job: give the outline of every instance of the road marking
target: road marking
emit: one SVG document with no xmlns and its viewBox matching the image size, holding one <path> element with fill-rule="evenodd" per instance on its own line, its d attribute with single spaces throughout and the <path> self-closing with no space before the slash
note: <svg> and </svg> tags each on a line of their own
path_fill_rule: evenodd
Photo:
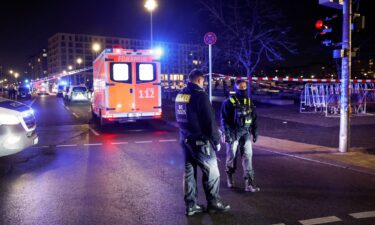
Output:
<svg viewBox="0 0 375 225">
<path fill-rule="evenodd" d="M 56 145 L 56 147 L 75 147 L 78 145 L 76 144 L 69 144 L 65 145 Z"/>
<path fill-rule="evenodd" d="M 304 225 L 312 225 L 328 223 L 342 221 L 341 219 L 335 216 L 329 216 L 327 217 L 315 218 L 313 219 L 303 220 L 300 221 L 298 222 Z"/>
<path fill-rule="evenodd" d="M 167 140 L 159 140 L 159 142 L 174 142 L 178 140 L 175 139 L 171 139 Z"/>
<path fill-rule="evenodd" d="M 274 225 L 286 225 L 283 223 L 278 223 L 276 224 L 271 224 Z"/>
<path fill-rule="evenodd" d="M 68 110 L 69 110 L 71 109 L 67 106 L 64 107 Z"/>
<path fill-rule="evenodd" d="M 88 143 L 84 144 L 84 146 L 100 146 L 104 144 L 101 143 Z"/>
<path fill-rule="evenodd" d="M 40 148 L 49 148 L 51 146 L 33 146 L 35 147 L 30 147 L 35 149 Z"/>
<path fill-rule="evenodd" d="M 114 142 L 110 144 L 114 145 L 124 145 L 129 143 L 127 142 Z"/>
<path fill-rule="evenodd" d="M 33 101 L 32 99 L 32 102 L 28 105 L 31 107 L 34 103 L 36 100 L 36 99 L 35 97 Z"/>
<path fill-rule="evenodd" d="M 73 112 L 72 114 L 77 118 L 79 118 L 79 116 L 75 113 Z"/>
<path fill-rule="evenodd" d="M 375 217 L 375 211 L 369 211 L 365 212 L 353 213 L 349 214 L 349 215 L 357 219 L 368 218 Z"/>
<path fill-rule="evenodd" d="M 154 141 L 139 141 L 135 142 L 136 144 L 147 143 L 152 143 Z"/>
<path fill-rule="evenodd" d="M 132 130 L 127 130 L 130 132 L 141 132 L 145 130 L 142 129 L 136 129 Z"/>
<path fill-rule="evenodd" d="M 97 132 L 97 131 L 90 127 L 91 128 L 89 128 L 91 132 L 95 134 L 97 136 L 101 135 Z"/>
</svg>

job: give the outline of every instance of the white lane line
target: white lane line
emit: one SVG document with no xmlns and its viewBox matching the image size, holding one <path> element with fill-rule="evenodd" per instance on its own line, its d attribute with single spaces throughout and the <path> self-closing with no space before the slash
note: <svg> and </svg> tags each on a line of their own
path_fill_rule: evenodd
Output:
<svg viewBox="0 0 375 225">
<path fill-rule="evenodd" d="M 94 135 L 99 136 L 100 135 L 97 131 L 90 127 L 89 130 L 90 128 L 90 130 Z"/>
<path fill-rule="evenodd" d="M 114 145 L 124 145 L 129 143 L 127 142 L 114 142 L 110 144 Z"/>
<path fill-rule="evenodd" d="M 132 130 L 127 130 L 130 132 L 141 132 L 145 130 L 142 129 L 136 129 Z"/>
<path fill-rule="evenodd" d="M 375 217 L 375 211 L 369 211 L 365 212 L 353 213 L 349 214 L 349 215 L 357 219 L 368 218 Z"/>
<path fill-rule="evenodd" d="M 56 147 L 75 147 L 78 145 L 76 144 L 69 144 L 65 145 L 56 145 Z"/>
<path fill-rule="evenodd" d="M 276 224 L 271 224 L 274 225 L 286 225 L 283 223 L 278 223 Z"/>
<path fill-rule="evenodd" d="M 152 143 L 154 141 L 139 141 L 135 142 L 136 144 L 147 143 Z"/>
<path fill-rule="evenodd" d="M 75 113 L 73 112 L 72 114 L 77 118 L 79 118 L 79 116 Z"/>
<path fill-rule="evenodd" d="M 306 220 L 302 220 L 298 222 L 302 224 L 305 225 L 311 225 L 322 224 L 336 222 L 342 221 L 341 219 L 335 216 L 330 216 L 326 217 L 316 218 Z"/>
<path fill-rule="evenodd" d="M 32 101 L 29 105 L 31 107 L 34 103 L 36 100 L 36 98 L 33 100 Z"/>
<path fill-rule="evenodd" d="M 71 109 L 67 106 L 64 107 L 68 110 L 69 110 Z"/>
<path fill-rule="evenodd" d="M 51 146 L 35 146 L 30 148 L 36 148 L 34 149 L 41 148 L 49 148 Z"/>
<path fill-rule="evenodd" d="M 178 140 L 175 139 L 171 139 L 167 140 L 159 140 L 159 142 L 174 142 Z"/>
<path fill-rule="evenodd" d="M 84 146 L 100 146 L 104 144 L 101 143 L 86 143 L 88 144 L 84 144 Z"/>
</svg>

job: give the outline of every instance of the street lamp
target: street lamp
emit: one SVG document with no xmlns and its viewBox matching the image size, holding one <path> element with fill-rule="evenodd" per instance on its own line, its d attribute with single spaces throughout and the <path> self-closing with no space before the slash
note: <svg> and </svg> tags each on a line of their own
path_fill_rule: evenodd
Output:
<svg viewBox="0 0 375 225">
<path fill-rule="evenodd" d="M 100 51 L 101 47 L 100 43 L 93 43 L 92 48 L 92 49 L 96 54 L 95 55 L 97 56 L 97 53 Z"/>
<path fill-rule="evenodd" d="M 80 64 L 81 65 L 83 61 L 82 58 L 77 58 L 76 62 L 79 66 L 78 66 L 80 69 Z M 78 74 L 79 83 L 80 83 L 81 77 L 81 75 L 84 76 L 83 74 Z"/>
<path fill-rule="evenodd" d="M 151 39 L 150 46 L 152 50 L 153 47 L 153 37 L 152 20 L 152 16 L 153 12 L 158 5 L 156 1 L 154 0 L 147 0 L 144 6 L 150 13 L 150 35 Z"/>
<path fill-rule="evenodd" d="M 81 65 L 83 61 L 82 58 L 77 58 L 76 63 L 77 61 L 77 64 Z"/>
</svg>

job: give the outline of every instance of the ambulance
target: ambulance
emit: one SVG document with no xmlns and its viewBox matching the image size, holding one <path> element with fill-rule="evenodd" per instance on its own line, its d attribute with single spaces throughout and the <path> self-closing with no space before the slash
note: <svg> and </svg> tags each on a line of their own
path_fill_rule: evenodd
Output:
<svg viewBox="0 0 375 225">
<path fill-rule="evenodd" d="M 159 55 L 150 50 L 134 50 L 118 48 L 105 49 L 93 62 L 93 93 L 91 101 L 91 107 L 93 118 L 98 120 L 100 126 L 113 122 L 118 122 L 122 123 L 148 119 L 160 119 L 162 114 L 161 101 L 161 84 Z"/>
</svg>

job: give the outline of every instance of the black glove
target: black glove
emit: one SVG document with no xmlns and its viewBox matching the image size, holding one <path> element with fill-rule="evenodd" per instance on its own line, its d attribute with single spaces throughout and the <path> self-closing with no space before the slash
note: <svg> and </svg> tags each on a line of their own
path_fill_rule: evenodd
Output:
<svg viewBox="0 0 375 225">
<path fill-rule="evenodd" d="M 233 141 L 233 139 L 230 135 L 226 134 L 225 137 L 225 142 L 231 144 Z"/>
<path fill-rule="evenodd" d="M 256 133 L 254 136 L 253 134 L 253 142 L 256 143 L 258 136 Z"/>
</svg>

